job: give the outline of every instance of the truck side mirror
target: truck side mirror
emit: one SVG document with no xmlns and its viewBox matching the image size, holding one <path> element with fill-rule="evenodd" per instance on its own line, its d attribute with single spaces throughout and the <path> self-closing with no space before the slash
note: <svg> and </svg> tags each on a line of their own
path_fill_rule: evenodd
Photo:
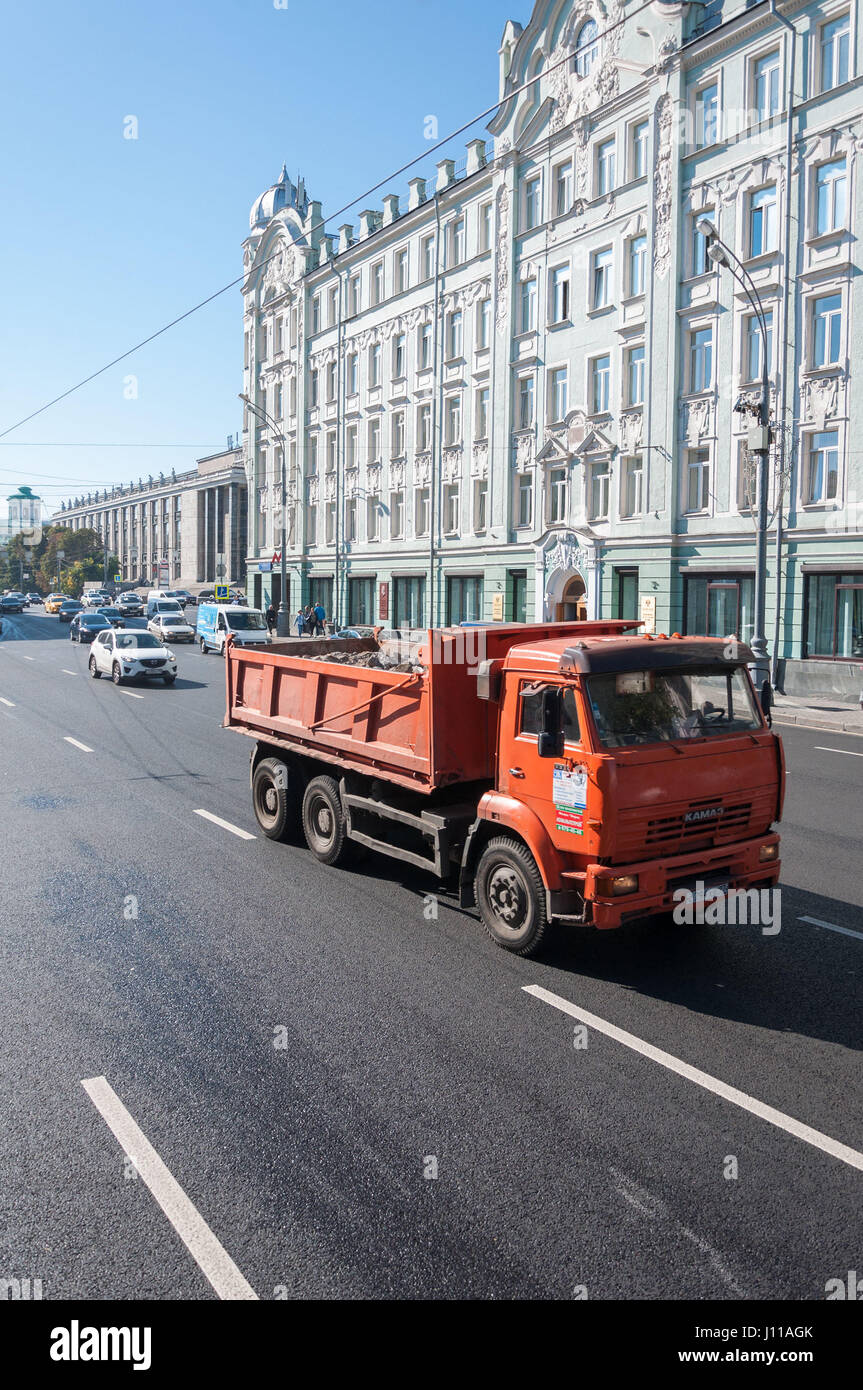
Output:
<svg viewBox="0 0 863 1390">
<path fill-rule="evenodd" d="M 543 690 L 541 705 L 541 731 L 538 735 L 537 751 L 540 758 L 557 758 L 562 756 L 564 747 L 562 724 L 562 689 L 557 686 L 548 686 Z"/>
<path fill-rule="evenodd" d="M 768 726 L 772 728 L 772 716 L 771 712 L 773 701 L 773 695 L 772 688 L 768 679 L 765 679 L 762 684 L 760 694 L 760 705 Z"/>
</svg>

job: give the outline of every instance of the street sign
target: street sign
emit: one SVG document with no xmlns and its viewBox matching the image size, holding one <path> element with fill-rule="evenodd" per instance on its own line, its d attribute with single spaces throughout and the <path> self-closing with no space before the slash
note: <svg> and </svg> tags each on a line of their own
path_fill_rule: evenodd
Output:
<svg viewBox="0 0 863 1390">
<path fill-rule="evenodd" d="M 214 589 L 215 595 L 216 602 L 228 602 L 229 598 L 229 588 L 227 584 L 216 584 Z"/>
<path fill-rule="evenodd" d="M 118 574 L 114 576 L 114 583 L 120 583 L 121 581 L 121 575 Z"/>
<path fill-rule="evenodd" d="M 379 584 L 378 603 L 378 612 L 380 620 L 388 620 L 389 616 L 389 583 L 382 580 Z"/>
<path fill-rule="evenodd" d="M 259 561 L 259 572 L 264 573 L 271 573 L 273 566 L 271 561 L 263 561 Z"/>
<path fill-rule="evenodd" d="M 226 569 L 225 565 L 223 563 L 219 563 L 216 567 L 216 573 L 221 577 L 225 575 Z"/>
<path fill-rule="evenodd" d="M 492 594 L 492 617 L 493 621 L 503 621 L 504 617 L 504 593 L 501 592 Z"/>
</svg>

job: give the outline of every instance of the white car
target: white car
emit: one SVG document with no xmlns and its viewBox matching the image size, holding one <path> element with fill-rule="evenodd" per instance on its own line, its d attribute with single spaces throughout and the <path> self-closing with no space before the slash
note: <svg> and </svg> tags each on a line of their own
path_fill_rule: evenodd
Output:
<svg viewBox="0 0 863 1390">
<path fill-rule="evenodd" d="M 151 632 L 130 629 L 116 630 L 112 628 L 99 633 L 92 643 L 88 665 L 91 676 L 98 680 L 103 674 L 110 676 L 117 685 L 129 678 L 162 679 L 166 685 L 173 685 L 177 674 L 176 657 Z"/>
<path fill-rule="evenodd" d="M 165 641 L 180 641 L 193 642 L 195 638 L 195 629 L 189 625 L 183 617 L 172 613 L 156 613 L 147 624 L 148 631 Z"/>
</svg>

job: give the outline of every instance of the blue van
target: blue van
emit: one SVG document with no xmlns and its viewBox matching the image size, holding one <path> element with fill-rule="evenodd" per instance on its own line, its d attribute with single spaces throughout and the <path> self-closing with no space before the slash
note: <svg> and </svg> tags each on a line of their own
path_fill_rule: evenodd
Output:
<svg viewBox="0 0 863 1390">
<path fill-rule="evenodd" d="M 262 643 L 269 644 L 271 640 L 264 615 L 257 609 L 219 603 L 205 603 L 198 606 L 196 632 L 202 653 L 215 651 L 223 655 L 227 637 L 232 633 L 236 643 L 245 645 Z"/>
</svg>

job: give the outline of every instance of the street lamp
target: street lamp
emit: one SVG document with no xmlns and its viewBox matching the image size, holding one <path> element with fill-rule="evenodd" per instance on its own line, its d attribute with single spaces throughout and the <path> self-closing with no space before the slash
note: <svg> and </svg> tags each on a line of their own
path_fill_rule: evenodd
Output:
<svg viewBox="0 0 863 1390">
<path fill-rule="evenodd" d="M 262 418 L 273 430 L 281 445 L 281 488 L 280 603 L 277 616 L 277 636 L 286 639 L 289 635 L 289 614 L 286 601 L 287 581 L 287 562 L 286 558 L 287 542 L 286 511 L 286 450 L 284 437 L 277 423 L 261 408 L 257 407 L 246 393 L 239 393 L 239 398 L 258 419 Z"/>
<path fill-rule="evenodd" d="M 748 446 L 757 458 L 757 504 L 755 586 L 752 649 L 754 657 L 754 674 L 757 690 L 762 693 L 765 682 L 769 685 L 770 670 L 766 636 L 766 559 L 768 516 L 768 482 L 767 459 L 769 451 L 769 412 L 768 339 L 765 311 L 757 289 L 745 267 L 732 250 L 720 238 L 716 227 L 708 217 L 701 217 L 695 226 L 707 242 L 707 255 L 714 264 L 725 267 L 744 291 L 756 318 L 761 338 L 761 391 L 758 412 L 758 426 L 749 429 Z"/>
</svg>

